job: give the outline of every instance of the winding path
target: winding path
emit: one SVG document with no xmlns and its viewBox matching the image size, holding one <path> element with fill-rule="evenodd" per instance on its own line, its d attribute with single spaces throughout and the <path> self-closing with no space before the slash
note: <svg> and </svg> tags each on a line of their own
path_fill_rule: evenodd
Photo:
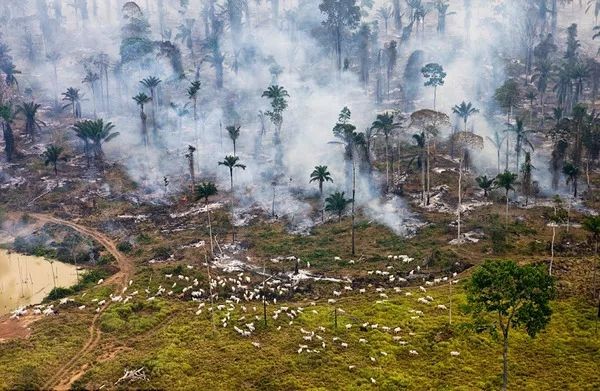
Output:
<svg viewBox="0 0 600 391">
<path fill-rule="evenodd" d="M 52 223 L 67 226 L 75 230 L 81 234 L 92 238 L 102 245 L 115 259 L 120 270 L 104 282 L 105 285 L 116 284 L 116 291 L 118 294 L 127 286 L 128 282 L 134 271 L 134 267 L 133 262 L 119 251 L 113 241 L 102 233 L 95 230 L 78 224 L 73 222 L 54 217 L 49 215 L 33 213 L 29 215 L 37 219 L 41 223 Z M 94 317 L 88 329 L 89 335 L 82 348 L 77 352 L 49 378 L 41 389 L 68 390 L 73 382 L 83 374 L 83 370 L 87 368 L 87 364 L 80 363 L 84 358 L 86 354 L 90 353 L 98 344 L 100 340 L 101 334 L 98 323 L 101 314 L 110 306 L 111 302 L 109 300 Z"/>
</svg>

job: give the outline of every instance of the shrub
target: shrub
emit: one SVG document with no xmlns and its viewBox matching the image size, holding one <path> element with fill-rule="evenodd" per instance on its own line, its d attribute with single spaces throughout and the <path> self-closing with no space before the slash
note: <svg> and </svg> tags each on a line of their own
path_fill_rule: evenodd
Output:
<svg viewBox="0 0 600 391">
<path fill-rule="evenodd" d="M 130 253 L 133 249 L 133 248 L 132 244 L 128 241 L 122 241 L 117 244 L 117 249 L 122 252 L 125 253 Z"/>
</svg>

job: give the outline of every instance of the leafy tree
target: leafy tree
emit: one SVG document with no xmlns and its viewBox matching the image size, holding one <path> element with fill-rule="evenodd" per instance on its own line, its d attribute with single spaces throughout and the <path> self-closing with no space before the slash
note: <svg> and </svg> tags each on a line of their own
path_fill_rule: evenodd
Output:
<svg viewBox="0 0 600 391">
<path fill-rule="evenodd" d="M 489 178 L 485 175 L 483 175 L 475 178 L 478 185 L 484 192 L 484 197 L 487 198 L 488 194 L 489 191 L 493 189 L 495 182 L 495 178 Z"/>
<path fill-rule="evenodd" d="M 333 35 L 337 66 L 338 71 L 342 71 L 342 62 L 343 40 L 346 30 L 353 30 L 358 27 L 361 16 L 360 11 L 360 7 L 356 4 L 356 0 L 323 0 L 319 6 L 320 11 L 327 17 L 322 23 Z"/>
<path fill-rule="evenodd" d="M 390 162 L 389 149 L 389 140 L 394 134 L 401 126 L 398 122 L 395 121 L 393 114 L 387 112 L 383 114 L 378 114 L 376 120 L 372 123 L 371 129 L 373 129 L 384 136 L 385 147 L 386 165 L 386 190 L 389 191 L 390 179 L 389 160 Z"/>
<path fill-rule="evenodd" d="M 512 329 L 524 329 L 530 337 L 534 337 L 549 324 L 552 312 L 550 302 L 555 296 L 555 283 L 553 277 L 549 275 L 543 267 L 530 265 L 520 267 L 513 261 L 496 261 L 487 261 L 476 269 L 466 287 L 467 293 L 468 309 L 474 318 L 478 331 L 488 330 L 495 337 L 500 330 L 503 344 L 503 390 L 507 390 L 508 380 L 508 360 L 509 334 Z"/>
<path fill-rule="evenodd" d="M 81 102 L 83 98 L 83 94 L 80 94 L 79 89 L 70 87 L 61 95 L 63 96 L 62 100 L 69 102 L 69 103 L 62 107 L 64 109 L 70 106 L 72 109 L 73 117 L 77 119 L 77 118 L 81 118 Z"/>
<path fill-rule="evenodd" d="M 93 105 L 94 113 L 94 117 L 96 117 L 96 83 L 100 80 L 100 76 L 96 73 L 90 70 L 88 70 L 83 80 L 82 81 L 83 84 L 88 84 L 92 93 Z"/>
<path fill-rule="evenodd" d="M 44 122 L 38 119 L 37 120 L 38 111 L 41 107 L 41 105 L 36 103 L 32 101 L 33 102 L 24 102 L 16 108 L 16 114 L 22 114 L 25 121 L 25 131 L 31 138 L 34 142 L 36 131 L 41 130 L 41 126 L 47 126 Z"/>
<path fill-rule="evenodd" d="M 196 199 L 202 199 L 205 201 L 205 205 L 207 216 L 209 232 L 211 255 L 214 254 L 213 242 L 212 235 L 212 227 L 210 214 L 210 210 L 208 205 L 209 201 L 209 198 L 214 196 L 218 194 L 218 190 L 216 186 L 213 182 L 204 182 L 196 186 Z"/>
<path fill-rule="evenodd" d="M 337 214 L 338 218 L 338 222 L 341 221 L 341 217 L 347 207 L 352 201 L 344 197 L 345 193 L 343 192 L 335 192 L 325 199 L 325 210 L 329 212 Z"/>
<path fill-rule="evenodd" d="M 533 145 L 530 141 L 528 137 L 529 131 L 525 129 L 524 122 L 523 118 L 517 118 L 515 124 L 510 126 L 510 130 L 515 134 L 515 141 L 516 163 L 516 168 L 519 169 L 520 157 L 525 145 L 528 145 L 533 151 Z"/>
<path fill-rule="evenodd" d="M 193 41 L 193 30 L 196 20 L 188 18 L 183 21 L 184 23 L 180 24 L 177 28 L 178 33 L 174 36 L 176 41 L 181 41 L 187 47 L 193 59 L 194 58 Z"/>
<path fill-rule="evenodd" d="M 465 100 L 458 105 L 455 105 L 452 109 L 453 113 L 463 120 L 464 126 L 464 131 L 467 132 L 467 127 L 468 119 L 473 115 L 480 112 L 479 110 L 473 106 L 471 102 L 466 103 Z"/>
<path fill-rule="evenodd" d="M 517 178 L 517 174 L 512 173 L 506 170 L 505 172 L 497 175 L 496 180 L 496 187 L 505 189 L 506 205 L 506 222 L 508 223 L 509 199 L 509 191 L 514 190 L 514 186 L 516 183 Z"/>
<path fill-rule="evenodd" d="M 387 36 L 388 32 L 388 24 L 393 15 L 393 11 L 391 5 L 386 5 L 388 6 L 383 6 L 378 9 L 377 10 L 377 17 L 381 19 L 384 23 L 385 33 Z"/>
<path fill-rule="evenodd" d="M 318 182 L 320 194 L 322 198 L 323 192 L 323 186 L 324 182 L 333 182 L 333 180 L 327 166 L 321 165 L 317 165 L 314 169 L 310 175 L 310 179 L 309 183 Z"/>
<path fill-rule="evenodd" d="M 12 105 L 5 105 L 0 107 L 0 121 L 2 128 L 3 132 L 3 136 L 5 144 L 5 148 L 6 158 L 8 162 L 12 162 L 17 152 L 16 144 L 13 130 L 12 129 L 12 124 L 15 117 L 15 114 L 12 109 Z"/>
<path fill-rule="evenodd" d="M 435 63 L 427 63 L 421 70 L 422 75 L 426 80 L 424 84 L 427 87 L 434 87 L 433 108 L 434 112 L 436 110 L 436 106 L 437 88 L 444 85 L 445 79 L 447 75 L 444 71 L 443 67 L 439 64 Z"/>
<path fill-rule="evenodd" d="M 162 81 L 159 77 L 151 76 L 140 81 L 140 83 L 150 91 L 150 95 L 152 103 L 153 103 L 152 118 L 153 127 L 154 139 L 156 141 L 158 136 L 157 132 L 156 113 L 158 109 L 158 103 L 157 90 Z"/>
<path fill-rule="evenodd" d="M 198 93 L 200 89 L 201 85 L 201 83 L 198 79 L 194 81 L 193 80 L 187 90 L 187 94 L 188 98 L 189 99 L 193 101 L 193 111 L 194 125 L 196 129 L 198 117 L 197 116 L 197 105 Z"/>
<path fill-rule="evenodd" d="M 232 140 L 233 146 L 233 155 L 236 156 L 236 142 L 240 135 L 240 131 L 241 127 L 240 125 L 230 125 L 232 126 L 227 126 L 226 129 L 231 140 Z"/>
<path fill-rule="evenodd" d="M 509 79 L 504 82 L 504 84 L 497 89 L 494 96 L 499 105 L 506 110 L 507 114 L 507 126 L 511 126 L 511 118 L 512 112 L 514 108 L 517 104 L 520 96 L 520 90 L 517 82 L 513 79 Z M 509 157 L 509 138 L 507 133 L 506 140 L 506 165 L 505 170 L 508 171 Z"/>
<path fill-rule="evenodd" d="M 44 162 L 45 166 L 52 165 L 54 170 L 55 176 L 58 176 L 58 161 L 66 161 L 67 159 L 63 154 L 64 149 L 61 147 L 53 145 L 48 145 L 42 155 Z"/>
<path fill-rule="evenodd" d="M 91 152 L 93 154 L 95 159 L 101 163 L 104 155 L 102 145 L 116 138 L 120 134 L 117 132 L 112 132 L 115 126 L 110 122 L 104 123 L 103 119 L 99 119 L 95 120 L 90 120 L 78 121 L 73 126 L 76 136 L 84 141 L 85 149 L 89 161 Z"/>
<path fill-rule="evenodd" d="M 526 151 L 525 157 L 525 161 L 522 166 L 521 169 L 522 178 L 521 183 L 521 190 L 525 198 L 525 205 L 528 206 L 529 197 L 533 194 L 534 188 L 533 190 L 534 184 L 532 178 L 532 172 L 535 168 L 531 162 L 531 153 Z"/>
<path fill-rule="evenodd" d="M 571 162 L 569 162 L 563 165 L 563 173 L 566 177 L 566 181 L 567 185 L 571 185 L 573 192 L 573 197 L 577 197 L 578 186 L 579 168 L 578 166 Z"/>
<path fill-rule="evenodd" d="M 289 94 L 285 88 L 277 85 L 269 86 L 267 90 L 263 91 L 262 96 L 268 98 L 271 102 L 271 110 L 265 112 L 265 115 L 270 118 L 272 123 L 276 126 L 277 133 L 281 132 L 281 128 L 283 121 L 283 112 L 287 109 L 288 105 L 287 99 L 285 99 L 289 97 Z"/>
<path fill-rule="evenodd" d="M 147 122 L 147 116 L 143 109 L 145 105 L 152 101 L 152 98 L 148 96 L 145 93 L 141 92 L 132 98 L 140 108 L 141 128 L 142 140 L 146 148 L 148 145 Z"/>
<path fill-rule="evenodd" d="M 240 158 L 236 156 L 233 156 L 229 155 L 224 158 L 225 159 L 217 164 L 225 166 L 229 169 L 230 175 L 231 190 L 233 193 L 233 172 L 234 168 L 240 168 L 244 171 L 246 169 L 246 165 L 239 163 Z"/>
</svg>

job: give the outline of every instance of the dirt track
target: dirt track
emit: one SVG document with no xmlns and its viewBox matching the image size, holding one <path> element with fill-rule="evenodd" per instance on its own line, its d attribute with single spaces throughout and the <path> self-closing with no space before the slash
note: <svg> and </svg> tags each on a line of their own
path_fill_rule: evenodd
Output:
<svg viewBox="0 0 600 391">
<path fill-rule="evenodd" d="M 78 351 L 47 380 L 42 389 L 68 390 L 74 381 L 78 379 L 90 365 L 85 362 L 87 354 L 92 352 L 99 342 L 101 337 L 101 332 L 98 325 L 98 321 L 101 315 L 110 305 L 112 301 L 108 301 L 94 317 L 88 328 L 89 335 L 82 348 Z M 44 214 L 28 214 L 37 220 L 36 224 L 41 225 L 48 223 L 64 225 L 72 228 L 81 234 L 92 238 L 102 245 L 115 259 L 120 270 L 105 281 L 103 285 L 116 285 L 115 291 L 118 295 L 127 284 L 133 274 L 134 268 L 133 262 L 117 250 L 115 243 L 103 233 L 76 223 Z M 29 333 L 28 326 L 40 317 L 29 316 L 18 321 L 6 320 L 0 324 L 0 340 L 18 337 L 26 337 Z M 5 329 L 5 334 L 1 329 Z"/>
</svg>

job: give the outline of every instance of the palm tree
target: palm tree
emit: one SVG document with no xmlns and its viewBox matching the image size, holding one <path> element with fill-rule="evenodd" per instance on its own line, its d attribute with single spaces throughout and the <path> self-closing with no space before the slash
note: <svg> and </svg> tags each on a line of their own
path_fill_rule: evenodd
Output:
<svg viewBox="0 0 600 391">
<path fill-rule="evenodd" d="M 190 86 L 188 87 L 187 92 L 188 99 L 192 100 L 193 102 L 193 110 L 194 126 L 196 130 L 197 122 L 197 103 L 198 93 L 200 89 L 201 85 L 201 82 L 197 80 L 193 81 L 192 81 Z"/>
<path fill-rule="evenodd" d="M 240 131 L 241 127 L 240 125 L 230 125 L 232 126 L 227 126 L 226 129 L 231 140 L 232 140 L 233 146 L 233 155 L 236 156 L 236 142 L 240 135 Z"/>
<path fill-rule="evenodd" d="M 484 197 L 487 198 L 488 194 L 489 191 L 492 190 L 495 183 L 495 178 L 489 178 L 485 175 L 484 175 L 476 178 L 475 178 L 478 185 L 484 192 Z"/>
<path fill-rule="evenodd" d="M 58 106 L 58 74 L 57 70 L 58 64 L 61 58 L 61 54 L 57 51 L 53 51 L 53 52 L 48 53 L 46 57 L 48 61 L 52 64 L 53 68 L 54 81 L 55 95 L 55 106 Z"/>
<path fill-rule="evenodd" d="M 195 22 L 195 19 L 185 19 L 183 23 L 176 27 L 178 31 L 175 37 L 175 41 L 181 41 L 190 51 L 192 58 L 194 57 L 193 42 L 193 30 Z"/>
<path fill-rule="evenodd" d="M 525 161 L 521 168 L 522 177 L 521 184 L 521 190 L 525 197 L 525 205 L 528 205 L 529 198 L 533 192 L 532 172 L 535 168 L 531 163 L 531 153 L 526 151 L 525 156 Z"/>
<path fill-rule="evenodd" d="M 493 138 L 487 137 L 488 140 L 492 143 L 495 148 L 497 152 L 497 167 L 498 175 L 500 172 L 500 157 L 502 146 L 504 139 L 507 136 L 501 136 L 497 129 L 494 133 Z"/>
<path fill-rule="evenodd" d="M 64 149 L 62 147 L 53 145 L 48 145 L 42 155 L 43 159 L 44 157 L 44 162 L 45 166 L 52 165 L 54 170 L 55 176 L 58 176 L 58 170 L 57 166 L 59 161 L 66 161 L 67 159 L 63 154 Z"/>
<path fill-rule="evenodd" d="M 118 136 L 120 132 L 112 132 L 115 127 L 111 122 L 104 123 L 103 119 L 99 119 L 95 120 L 88 120 L 80 121 L 74 124 L 73 129 L 78 137 L 84 140 L 85 146 L 87 153 L 94 152 L 94 158 L 102 163 L 104 154 L 102 145 L 112 140 Z"/>
<path fill-rule="evenodd" d="M 15 76 L 17 74 L 21 74 L 22 72 L 18 70 L 14 64 L 8 64 L 7 66 L 3 67 L 2 71 L 5 73 L 5 81 L 6 85 L 11 87 L 16 85 L 17 91 L 19 87 L 18 82 L 18 81 Z"/>
<path fill-rule="evenodd" d="M 528 145 L 532 150 L 534 149 L 532 144 L 528 138 L 529 131 L 525 129 L 524 124 L 524 120 L 521 118 L 517 118 L 515 124 L 510 126 L 511 131 L 515 133 L 516 143 L 515 141 L 516 163 L 517 170 L 520 169 L 519 163 L 520 161 L 520 156 L 523 149 L 524 145 Z"/>
<path fill-rule="evenodd" d="M 33 142 L 35 138 L 35 134 L 37 130 L 41 130 L 41 126 L 47 126 L 43 121 L 37 119 L 38 110 L 41 108 L 41 105 L 36 103 L 32 101 L 33 102 L 25 102 L 20 105 L 16 107 L 16 114 L 22 114 L 24 118 L 25 122 L 25 131 L 31 138 Z"/>
<path fill-rule="evenodd" d="M 333 180 L 327 166 L 321 165 L 317 165 L 314 169 L 310 175 L 310 179 L 309 183 L 318 182 L 320 195 L 322 198 L 323 192 L 323 184 L 326 182 L 333 182 Z"/>
<path fill-rule="evenodd" d="M 277 134 L 281 131 L 281 126 L 283 122 L 283 112 L 288 106 L 286 98 L 289 97 L 289 94 L 285 88 L 281 86 L 277 85 L 272 85 L 267 88 L 267 90 L 263 91 L 261 97 L 265 97 L 271 100 L 271 104 L 272 110 L 266 111 L 265 115 L 271 119 L 272 123 L 276 126 Z"/>
<path fill-rule="evenodd" d="M 152 112 L 153 134 L 155 142 L 156 142 L 158 134 L 157 135 L 156 112 L 158 108 L 157 90 L 162 80 L 155 76 L 151 76 L 144 79 L 139 82 L 150 91 L 150 95 L 152 103 L 153 103 Z"/>
<path fill-rule="evenodd" d="M 384 6 L 380 7 L 377 11 L 377 16 L 382 19 L 384 23 L 385 33 L 387 36 L 388 32 L 388 23 L 393 13 L 391 6 L 387 5 L 389 6 Z"/>
<path fill-rule="evenodd" d="M 541 119 L 543 128 L 543 124 L 545 113 L 545 96 L 551 76 L 552 70 L 552 62 L 549 60 L 540 60 L 537 65 L 532 76 L 532 81 L 535 85 L 540 95 Z"/>
<path fill-rule="evenodd" d="M 464 100 L 460 105 L 455 105 L 452 109 L 453 113 L 463 120 L 464 126 L 464 131 L 467 132 L 467 125 L 469 117 L 479 112 L 479 110 L 474 107 L 471 102 L 466 103 Z"/>
<path fill-rule="evenodd" d="M 15 115 L 10 104 L 4 106 L 0 106 L 0 117 L 3 133 L 5 144 L 5 149 L 6 157 L 8 162 L 12 162 L 13 158 L 16 154 L 16 146 L 14 134 L 12 129 L 12 125 Z"/>
<path fill-rule="evenodd" d="M 386 113 L 377 115 L 376 119 L 372 124 L 371 128 L 377 130 L 377 132 L 383 134 L 385 143 L 386 167 L 386 191 L 389 191 L 390 176 L 389 163 L 389 138 L 394 134 L 397 129 L 401 128 L 401 125 L 397 122 L 394 121 L 394 115 L 387 112 Z"/>
<path fill-rule="evenodd" d="M 100 80 L 100 76 L 96 73 L 91 71 L 92 70 L 88 70 L 83 80 L 82 81 L 83 84 L 88 84 L 92 93 L 93 101 L 94 117 L 96 117 L 96 82 Z"/>
<path fill-rule="evenodd" d="M 63 110 L 68 107 L 71 106 L 74 119 L 75 118 L 81 118 L 81 101 L 83 97 L 83 94 L 80 94 L 79 89 L 70 87 L 61 95 L 63 96 L 62 100 L 70 103 L 63 106 Z"/>
<path fill-rule="evenodd" d="M 140 115 L 142 126 L 141 130 L 142 132 L 142 139 L 146 148 L 148 146 L 147 123 L 146 125 L 147 116 L 144 111 L 144 106 L 153 99 L 145 94 L 145 93 L 141 92 L 132 98 L 136 103 L 136 104 L 140 106 L 141 112 L 140 110 Z"/>
<path fill-rule="evenodd" d="M 325 199 L 326 204 L 325 209 L 326 211 L 331 212 L 337 214 L 338 218 L 339 223 L 342 215 L 346 209 L 348 204 L 352 202 L 352 201 L 344 197 L 345 193 L 343 192 L 335 192 Z"/>
<path fill-rule="evenodd" d="M 229 170 L 230 174 L 230 178 L 231 190 L 233 194 L 233 172 L 234 168 L 240 168 L 244 171 L 246 169 L 246 165 L 245 165 L 238 163 L 240 159 L 239 157 L 229 155 L 224 158 L 224 161 L 217 163 L 220 165 L 226 166 Z"/>
<path fill-rule="evenodd" d="M 508 224 L 509 199 L 509 191 L 511 190 L 515 191 L 514 186 L 516 183 L 517 175 L 509 171 L 505 171 L 505 172 L 497 175 L 496 180 L 496 184 L 498 188 L 505 188 L 506 206 L 506 223 Z"/>
<path fill-rule="evenodd" d="M 213 242 L 212 237 L 212 227 L 211 223 L 210 210 L 208 205 L 209 201 L 209 198 L 218 194 L 218 190 L 215 184 L 211 182 L 204 182 L 197 186 L 196 187 L 196 199 L 204 199 L 208 222 L 210 243 L 211 254 L 214 254 Z"/>
<path fill-rule="evenodd" d="M 566 177 L 566 181 L 567 185 L 571 185 L 573 190 L 573 197 L 577 197 L 577 196 L 579 169 L 574 163 L 568 162 L 563 167 L 563 173 Z"/>
</svg>

